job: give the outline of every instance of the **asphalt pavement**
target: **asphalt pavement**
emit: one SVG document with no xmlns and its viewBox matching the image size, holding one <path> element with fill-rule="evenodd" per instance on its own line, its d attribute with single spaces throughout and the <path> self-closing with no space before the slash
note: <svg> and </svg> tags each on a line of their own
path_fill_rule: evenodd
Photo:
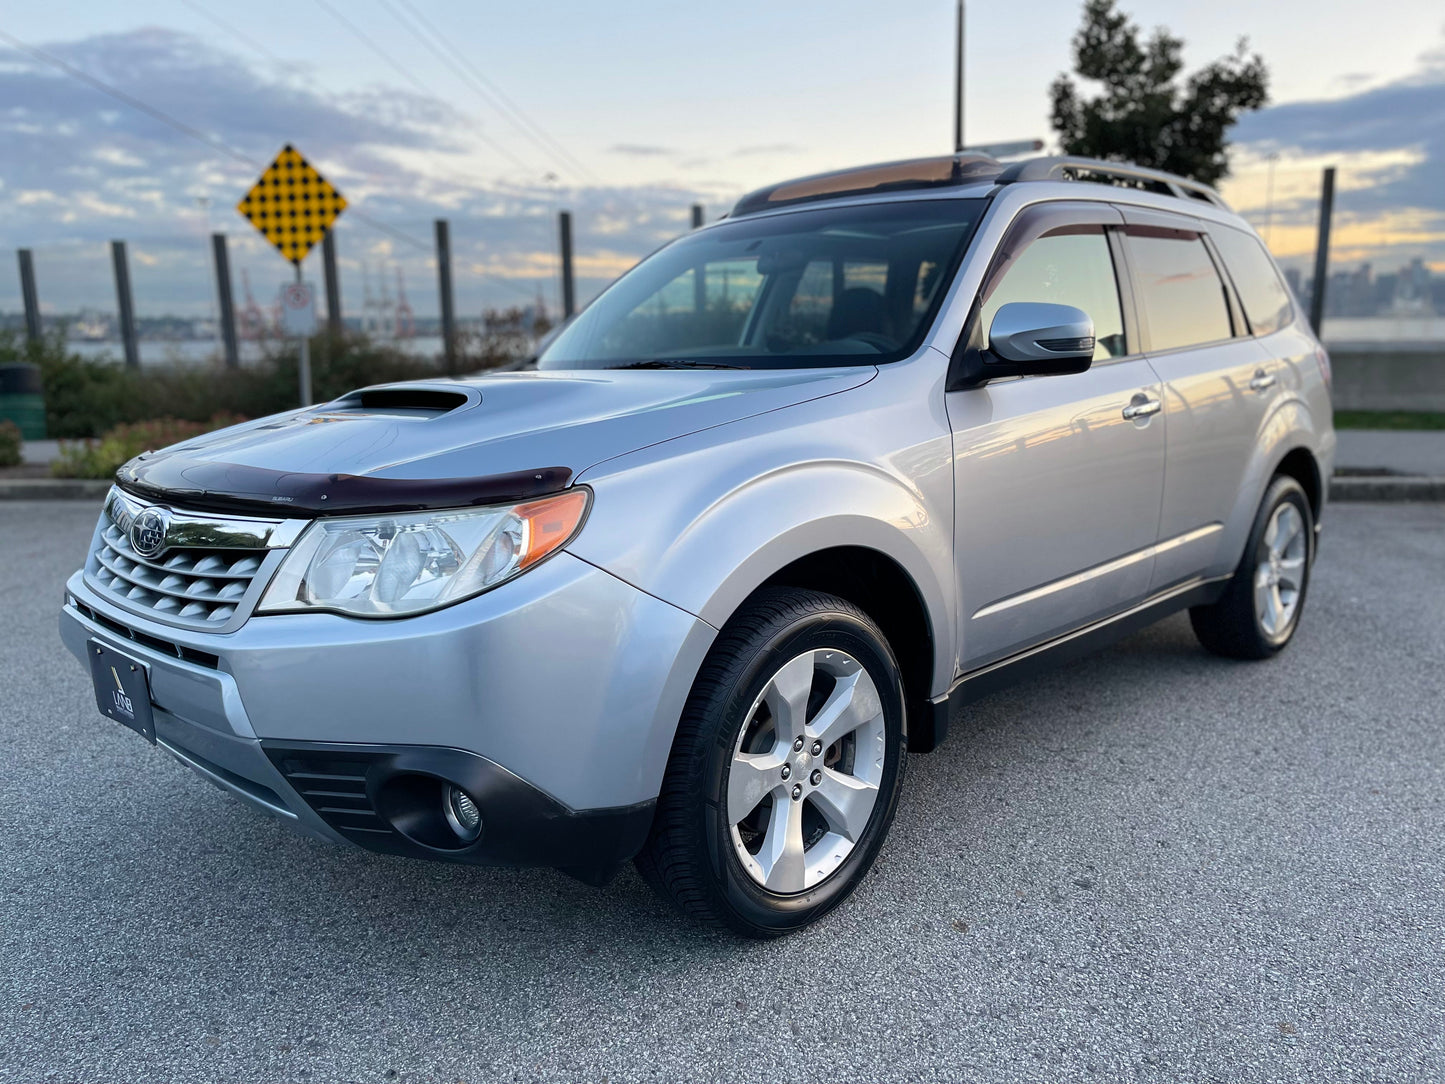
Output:
<svg viewBox="0 0 1445 1084">
<path fill-rule="evenodd" d="M 91 504 L 0 502 L 0 1080 L 21 1082 L 640 1081 L 1429 1081 L 1445 1076 L 1445 504 L 1332 507 L 1316 576 L 1295 644 L 1269 664 L 1233 664 L 1204 654 L 1179 616 L 1085 661 L 970 707 L 940 752 L 912 759 L 896 826 L 871 877 L 847 905 L 804 934 L 762 945 L 699 929 L 671 914 L 630 870 L 601 891 L 551 872 L 452 867 L 371 855 L 303 839 L 240 805 L 96 711 L 87 673 L 61 648 L 55 628 L 62 580 L 81 560 L 97 509 Z"/>
</svg>

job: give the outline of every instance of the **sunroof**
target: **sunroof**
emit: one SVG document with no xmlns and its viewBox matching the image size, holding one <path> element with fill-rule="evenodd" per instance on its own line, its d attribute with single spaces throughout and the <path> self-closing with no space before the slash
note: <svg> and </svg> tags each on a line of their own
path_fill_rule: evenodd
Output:
<svg viewBox="0 0 1445 1084">
<path fill-rule="evenodd" d="M 898 161 L 821 174 L 787 181 L 752 192 L 739 200 L 732 213 L 734 217 L 786 205 L 842 196 L 958 185 L 985 180 L 1002 172 L 1003 166 L 988 156 L 964 154 L 949 156 Z"/>
</svg>

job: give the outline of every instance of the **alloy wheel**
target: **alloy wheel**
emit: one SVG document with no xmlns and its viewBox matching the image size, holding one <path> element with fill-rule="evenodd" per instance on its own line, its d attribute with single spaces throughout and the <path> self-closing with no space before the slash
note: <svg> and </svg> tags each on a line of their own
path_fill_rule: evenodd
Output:
<svg viewBox="0 0 1445 1084">
<path fill-rule="evenodd" d="M 882 701 L 872 677 L 857 659 L 840 649 L 814 649 L 798 655 L 773 674 L 753 704 L 736 740 L 726 785 L 727 817 L 735 854 L 752 880 L 772 893 L 795 894 L 815 887 L 840 867 L 862 837 L 878 799 L 886 755 L 886 731 Z"/>
<path fill-rule="evenodd" d="M 1254 578 L 1254 599 L 1256 616 L 1265 634 L 1275 640 L 1288 632 L 1297 611 L 1304 583 L 1308 550 L 1308 540 L 1303 516 L 1293 503 L 1286 501 L 1274 509 L 1262 540 L 1261 551 Z"/>
</svg>

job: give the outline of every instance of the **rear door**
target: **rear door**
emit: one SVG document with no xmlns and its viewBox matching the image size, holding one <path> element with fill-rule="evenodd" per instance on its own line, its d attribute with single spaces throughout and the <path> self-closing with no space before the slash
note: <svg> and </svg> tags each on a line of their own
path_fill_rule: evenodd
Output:
<svg viewBox="0 0 1445 1084">
<path fill-rule="evenodd" d="M 1098 346 L 1092 368 L 1081 374 L 998 379 L 980 387 L 948 392 L 945 400 L 954 437 L 955 543 L 960 600 L 962 667 L 965 673 L 1124 609 L 1144 598 L 1150 583 L 1164 473 L 1164 427 L 1157 413 L 1163 391 L 1140 349 L 1127 298 L 1121 296 L 1111 232 L 1123 219 L 1107 204 L 1046 204 L 1023 211 L 998 250 L 966 327 L 960 351 L 983 345 L 991 318 L 1003 303 L 1022 301 L 1061 303 L 1081 308 L 1093 318 Z"/>
<path fill-rule="evenodd" d="M 1251 336 L 1200 221 L 1125 207 L 1125 245 L 1142 338 L 1151 364 L 1163 382 L 1167 453 L 1158 547 L 1150 593 L 1167 589 L 1204 573 L 1219 559 L 1225 526 L 1235 505 L 1260 427 L 1278 389 L 1278 366 Z"/>
</svg>

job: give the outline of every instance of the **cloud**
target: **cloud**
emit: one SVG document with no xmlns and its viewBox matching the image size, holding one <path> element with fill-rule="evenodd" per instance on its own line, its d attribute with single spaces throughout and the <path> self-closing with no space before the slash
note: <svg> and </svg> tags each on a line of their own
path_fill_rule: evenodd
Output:
<svg viewBox="0 0 1445 1084">
<path fill-rule="evenodd" d="M 239 161 L 39 61 L 10 52 L 0 58 L 0 247 L 34 247 L 43 301 L 54 310 L 113 306 L 106 241 L 118 237 L 131 241 L 137 307 L 146 314 L 207 312 L 211 304 L 205 240 L 206 222 L 230 234 L 234 273 L 250 268 L 259 296 L 287 270 L 232 208 L 283 143 L 294 142 L 353 204 L 337 226 L 346 308 L 359 310 L 360 264 L 368 261 L 372 283 L 403 270 L 419 313 L 436 312 L 432 242 L 434 218 L 450 220 L 459 310 L 524 300 L 555 279 L 556 211 L 572 209 L 579 262 L 578 296 L 589 297 L 623 267 L 687 229 L 690 203 L 721 204 L 717 191 L 668 185 L 570 187 L 506 175 L 472 123 L 445 102 L 391 87 L 337 95 L 273 66 L 260 67 L 182 32 L 149 28 L 49 44 L 44 50 L 204 133 L 258 164 Z M 19 293 L 12 262 L 0 266 L 0 308 L 14 309 Z M 647 156 L 673 154 L 665 148 L 620 144 L 617 153 Z M 363 215 L 387 228 L 377 231 L 360 220 Z"/>
<path fill-rule="evenodd" d="M 1368 189 L 1352 194 L 1351 207 L 1361 213 L 1394 211 L 1403 208 L 1421 208 L 1445 213 L 1445 84 L 1445 54 L 1427 53 L 1421 70 L 1411 76 L 1335 99 L 1286 103 L 1243 117 L 1232 134 L 1233 141 L 1256 156 L 1273 152 L 1302 157 L 1410 152 L 1411 163 L 1383 172 Z"/>
<path fill-rule="evenodd" d="M 796 144 L 788 143 L 774 143 L 769 144 L 745 146 L 735 149 L 732 153 L 733 157 L 742 157 L 788 155 L 800 153 L 803 149 Z"/>
<path fill-rule="evenodd" d="M 677 153 L 674 149 L 659 146 L 627 143 L 619 143 L 608 148 L 609 153 L 617 154 L 635 157 L 662 157 L 671 156 Z"/>
</svg>

